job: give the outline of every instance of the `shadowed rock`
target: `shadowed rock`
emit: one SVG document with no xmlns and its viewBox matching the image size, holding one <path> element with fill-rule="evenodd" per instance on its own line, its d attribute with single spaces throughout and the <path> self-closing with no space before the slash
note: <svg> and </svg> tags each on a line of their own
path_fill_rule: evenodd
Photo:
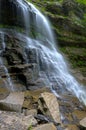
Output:
<svg viewBox="0 0 86 130">
<path fill-rule="evenodd" d="M 24 21 L 25 20 L 22 20 L 23 15 L 24 16 L 22 7 L 20 5 L 17 1 L 18 0 L 0 0 L 0 24 L 11 26 L 25 27 L 23 26 L 25 26 Z"/>
</svg>

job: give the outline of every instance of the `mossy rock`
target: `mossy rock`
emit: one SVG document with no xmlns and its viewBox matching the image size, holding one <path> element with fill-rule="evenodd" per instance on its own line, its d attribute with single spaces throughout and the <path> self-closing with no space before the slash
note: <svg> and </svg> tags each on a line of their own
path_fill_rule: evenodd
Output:
<svg viewBox="0 0 86 130">
<path fill-rule="evenodd" d="M 56 40 L 60 41 L 59 42 L 59 45 L 70 46 L 78 46 L 79 43 L 79 46 L 86 46 L 86 37 L 85 39 L 86 35 L 86 7 L 85 3 L 81 2 L 78 0 L 71 0 L 73 1 L 67 0 L 63 0 L 55 1 L 57 0 L 52 1 L 50 0 L 48 1 L 44 0 L 42 3 L 41 0 L 33 1 L 35 0 L 30 0 L 30 2 L 31 2 L 37 6 L 43 13 L 44 14 L 48 17 L 50 21 L 52 26 L 51 26 L 54 31 L 56 35 Z M 65 36 L 63 35 L 66 34 L 70 34 L 70 35 Z M 71 36 L 70 32 L 71 34 L 72 32 L 72 36 Z"/>
<path fill-rule="evenodd" d="M 2 100 L 6 98 L 10 93 L 8 89 L 6 88 L 0 88 L 0 100 Z"/>
</svg>

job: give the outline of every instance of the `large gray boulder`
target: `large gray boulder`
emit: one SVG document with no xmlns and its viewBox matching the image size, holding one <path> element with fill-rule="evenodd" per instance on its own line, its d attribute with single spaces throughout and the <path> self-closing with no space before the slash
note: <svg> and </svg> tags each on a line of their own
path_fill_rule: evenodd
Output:
<svg viewBox="0 0 86 130">
<path fill-rule="evenodd" d="M 26 130 L 31 126 L 33 126 L 37 124 L 37 122 L 35 118 L 31 115 L 25 116 L 22 114 L 14 112 L 8 112 L 0 111 L 0 130 Z"/>
<path fill-rule="evenodd" d="M 9 96 L 8 95 L 5 99 L 1 100 L 0 101 L 0 109 L 10 111 L 14 111 L 21 112 L 24 100 L 24 93 L 22 92 L 12 92 L 14 93 L 10 93 Z"/>
</svg>

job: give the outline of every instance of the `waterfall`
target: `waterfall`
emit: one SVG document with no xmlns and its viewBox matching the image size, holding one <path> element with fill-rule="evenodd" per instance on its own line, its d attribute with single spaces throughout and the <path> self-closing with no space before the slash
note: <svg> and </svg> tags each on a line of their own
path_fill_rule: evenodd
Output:
<svg viewBox="0 0 86 130">
<path fill-rule="evenodd" d="M 69 72 L 68 66 L 67 66 L 66 62 L 63 57 L 58 51 L 56 48 L 56 45 L 53 34 L 50 27 L 48 20 L 34 7 L 35 6 L 30 3 L 28 3 L 29 7 L 30 5 L 34 14 L 35 12 L 35 17 L 37 18 L 34 18 L 35 26 L 36 26 L 35 28 L 36 32 L 40 33 L 41 36 L 39 37 L 37 36 L 34 40 L 30 38 L 27 38 L 28 47 L 30 47 L 35 48 L 38 52 L 40 56 L 41 61 L 40 70 L 44 71 L 47 76 L 48 79 L 50 83 L 50 87 L 52 87 L 52 91 L 58 96 L 55 91 L 53 91 L 54 87 L 51 86 L 54 86 L 56 83 L 61 89 L 62 92 L 64 88 L 64 87 L 69 91 L 71 91 L 73 93 L 86 105 L 86 91 L 84 90 L 84 86 L 80 85 L 76 80 Z"/>
<path fill-rule="evenodd" d="M 25 2 L 27 1 L 20 0 L 16 0 L 12 3 L 15 4 L 17 1 L 17 3 L 15 6 L 16 9 L 17 7 L 16 16 L 16 20 L 11 24 L 14 26 L 20 26 L 23 30 L 22 34 L 20 34 L 22 38 L 24 36 L 27 44 L 26 46 L 23 46 L 28 49 L 35 49 L 37 54 L 38 60 L 39 72 L 40 70 L 39 75 L 44 74 L 45 74 L 47 79 L 49 82 L 49 86 L 56 96 L 60 95 L 60 92 L 63 93 L 67 91 L 71 92 L 72 93 L 77 96 L 80 100 L 82 102 L 86 105 L 86 91 L 84 86 L 79 84 L 73 76 L 69 73 L 69 69 L 64 58 L 56 46 L 56 44 L 53 33 L 52 33 L 49 22 L 48 21 L 35 6 L 30 3 Z M 21 24 L 20 17 L 23 22 L 23 27 Z M 4 49 L 5 47 L 5 45 L 3 40 L 2 38 Z M 15 14 L 16 13 L 12 12 L 12 15 L 15 16 Z M 29 59 L 26 59 L 27 62 L 29 62 Z M 61 91 L 58 91 L 58 87 L 59 89 Z M 14 8 L 11 9 L 14 11 L 16 11 L 12 9 Z M 26 58 L 28 57 L 27 55 Z M 15 22 L 17 23 L 14 23 Z"/>
</svg>

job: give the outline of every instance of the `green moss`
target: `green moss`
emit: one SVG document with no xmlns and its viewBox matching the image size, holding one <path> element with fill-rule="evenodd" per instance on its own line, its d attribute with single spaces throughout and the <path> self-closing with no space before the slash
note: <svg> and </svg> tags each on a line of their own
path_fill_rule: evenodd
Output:
<svg viewBox="0 0 86 130">
<path fill-rule="evenodd" d="M 60 47 L 61 52 L 62 52 L 68 57 L 69 61 L 72 65 L 73 68 L 83 68 L 84 67 L 85 69 L 86 65 L 86 48 L 82 48 L 72 47 Z"/>
<path fill-rule="evenodd" d="M 86 0 L 75 0 L 78 2 L 82 4 L 86 4 Z"/>
<path fill-rule="evenodd" d="M 70 15 L 65 15 L 65 10 L 63 10 L 63 2 L 66 0 L 52 0 L 54 1 L 50 0 L 42 0 L 44 1 L 40 0 L 26 0 L 32 3 L 47 16 L 48 16 L 49 19 L 51 23 L 51 26 L 54 31 L 56 35 L 56 39 L 58 39 L 60 43 L 65 42 L 66 44 L 66 42 L 71 44 L 71 46 L 73 42 L 74 43 L 73 45 L 77 44 L 78 47 L 78 44 L 82 43 L 86 43 L 86 21 L 85 2 L 86 4 L 85 0 L 78 0 L 72 1 L 74 6 L 72 7 L 75 9 L 70 9 L 68 13 Z M 31 37 L 35 37 L 36 36 L 40 37 L 42 36 L 38 33 L 33 31 L 33 28 L 31 32 Z M 84 6 L 81 5 L 84 4 Z M 79 4 L 76 3 L 78 2 Z M 68 3 L 68 0 L 67 1 Z M 70 3 L 70 0 L 69 1 Z"/>
<path fill-rule="evenodd" d="M 17 26 L 12 26 L 1 24 L 0 23 L 0 28 L 3 28 L 1 29 L 5 28 L 9 29 L 12 28 L 10 29 L 15 29 L 16 31 L 24 33 L 26 31 L 24 29 Z"/>
<path fill-rule="evenodd" d="M 32 125 L 30 125 L 28 129 L 28 130 L 32 130 Z"/>
</svg>

